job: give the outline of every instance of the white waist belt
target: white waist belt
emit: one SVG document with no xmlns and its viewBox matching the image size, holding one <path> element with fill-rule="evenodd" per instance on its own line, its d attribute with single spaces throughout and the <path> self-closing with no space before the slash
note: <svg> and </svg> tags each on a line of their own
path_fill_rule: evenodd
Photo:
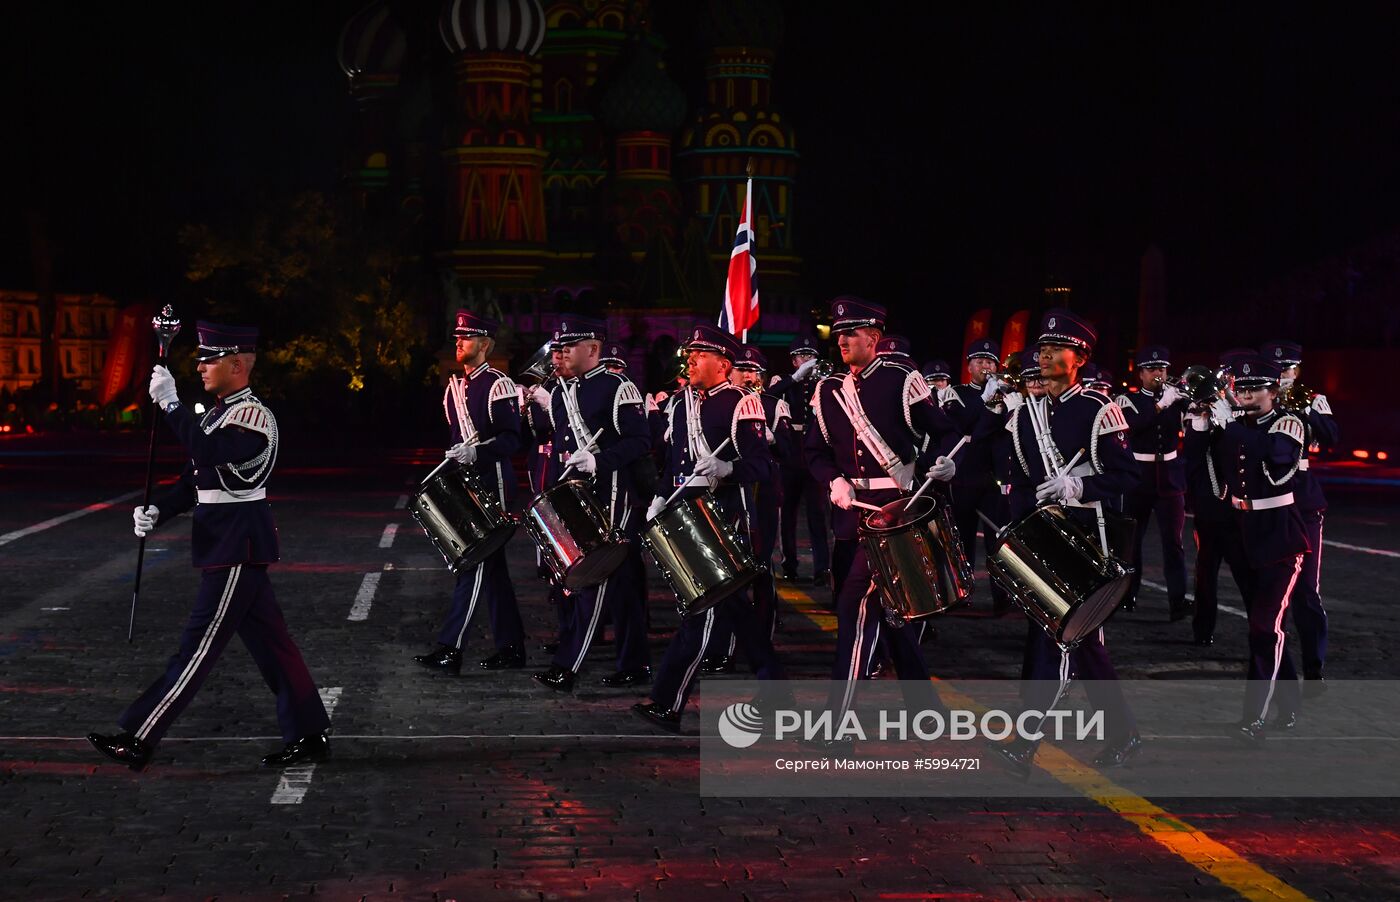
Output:
<svg viewBox="0 0 1400 902">
<path fill-rule="evenodd" d="M 220 504 L 256 501 L 265 499 L 265 488 L 258 488 L 245 494 L 235 495 L 222 490 L 198 490 L 198 503 L 203 504 Z"/>
<path fill-rule="evenodd" d="M 790 423 L 790 426 L 793 431 L 800 433 L 804 431 L 805 425 L 806 424 Z"/>
<path fill-rule="evenodd" d="M 1305 471 L 1309 470 L 1310 460 L 1305 458 L 1299 461 L 1297 468 L 1298 471 Z"/>
<path fill-rule="evenodd" d="M 1293 493 L 1289 492 L 1283 495 L 1268 498 L 1248 500 L 1231 496 L 1231 504 L 1235 509 L 1245 511 L 1254 511 L 1272 509 L 1292 505 L 1295 499 Z"/>
<path fill-rule="evenodd" d="M 1163 454 L 1133 452 L 1133 456 L 1137 461 L 1148 462 L 1161 462 L 1170 461 L 1176 459 L 1178 455 L 1178 450 L 1173 451 Z"/>
<path fill-rule="evenodd" d="M 867 479 L 849 478 L 848 480 L 856 489 L 869 490 L 900 489 L 899 484 L 892 478 L 881 478 Z"/>
</svg>

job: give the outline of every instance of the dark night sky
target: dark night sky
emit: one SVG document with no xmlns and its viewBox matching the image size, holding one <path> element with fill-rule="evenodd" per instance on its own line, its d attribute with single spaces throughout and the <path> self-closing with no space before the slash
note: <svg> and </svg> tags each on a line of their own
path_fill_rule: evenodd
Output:
<svg viewBox="0 0 1400 902">
<path fill-rule="evenodd" d="M 1191 316 L 1296 266 L 1400 225 L 1400 63 L 1395 52 L 1400 11 L 1162 8 L 1023 5 L 950 12 L 932 4 L 878 3 L 826 16 L 827 4 L 791 1 L 774 99 L 795 123 L 802 154 L 797 225 L 812 295 L 860 292 L 898 306 L 935 297 L 961 312 L 983 304 L 1033 307 L 1051 273 L 1100 298 L 1135 299 L 1139 255 L 1151 240 L 1165 248 L 1172 307 Z M 100 290 L 126 299 L 163 288 L 180 277 L 173 232 L 181 223 L 233 217 L 257 195 L 335 186 L 349 111 L 333 51 L 339 28 L 357 2 L 232 3 L 215 1 L 180 6 L 38 2 L 9 22 L 4 52 L 12 73 L 4 87 L 6 200 L 0 222 L 0 285 L 32 286 L 26 208 L 47 216 L 58 251 L 56 281 L 59 290 Z M 656 17 L 672 42 L 673 72 L 698 96 L 698 52 L 688 30 L 688 4 L 670 3 Z M 436 3 L 405 0 L 432 13 Z"/>
</svg>

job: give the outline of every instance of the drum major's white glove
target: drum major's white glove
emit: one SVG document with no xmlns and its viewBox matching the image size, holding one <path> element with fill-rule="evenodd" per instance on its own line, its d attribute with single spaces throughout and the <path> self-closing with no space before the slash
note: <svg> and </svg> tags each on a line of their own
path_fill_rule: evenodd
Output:
<svg viewBox="0 0 1400 902">
<path fill-rule="evenodd" d="M 1008 413 L 1022 406 L 1025 400 L 1024 396 L 1018 392 L 1010 392 L 1004 396 L 1004 401 Z"/>
<path fill-rule="evenodd" d="M 796 368 L 793 374 L 794 380 L 800 381 L 806 377 L 817 365 L 817 360 L 814 358 L 805 362 Z"/>
<path fill-rule="evenodd" d="M 571 466 L 581 472 L 590 475 L 594 474 L 597 469 L 596 459 L 594 453 L 583 448 L 571 453 L 565 462 L 567 466 Z"/>
<path fill-rule="evenodd" d="M 551 393 L 541 385 L 537 385 L 533 389 L 531 393 L 533 399 L 536 404 L 548 412 L 551 408 Z"/>
<path fill-rule="evenodd" d="M 445 458 L 449 458 L 464 466 L 472 464 L 475 460 L 477 455 L 477 450 L 475 446 L 464 443 L 458 443 L 447 449 L 445 453 Z"/>
<path fill-rule="evenodd" d="M 172 403 L 178 400 L 178 394 L 174 378 L 166 367 L 158 365 L 153 368 L 148 390 L 151 399 L 159 405 L 165 411 Z"/>
<path fill-rule="evenodd" d="M 842 510 L 848 510 L 852 507 L 852 503 L 855 499 L 855 490 L 851 483 L 843 477 L 838 477 L 830 483 L 830 501 Z"/>
<path fill-rule="evenodd" d="M 1231 421 L 1234 417 L 1234 413 L 1229 402 L 1223 398 L 1218 398 L 1211 403 L 1210 412 L 1210 419 L 1220 428 L 1225 428 Z"/>
<path fill-rule="evenodd" d="M 1003 387 L 1001 381 L 993 376 L 989 376 L 986 381 L 981 393 L 981 400 L 985 403 L 990 402 L 993 396 Z"/>
<path fill-rule="evenodd" d="M 658 495 L 652 499 L 647 509 L 645 521 L 652 521 L 664 509 L 666 502 L 665 498 Z"/>
<path fill-rule="evenodd" d="M 712 455 L 700 458 L 694 468 L 694 475 L 705 477 L 713 477 L 720 480 L 728 477 L 733 471 L 734 467 L 733 463 L 718 458 Z"/>
<path fill-rule="evenodd" d="M 1051 478 L 1040 484 L 1037 488 L 1037 502 L 1054 501 L 1065 504 L 1082 498 L 1083 482 L 1081 477 L 1064 474 Z"/>
<path fill-rule="evenodd" d="M 938 390 L 938 402 L 940 406 L 959 401 L 959 398 L 955 388 L 950 385 Z"/>
<path fill-rule="evenodd" d="M 943 482 L 951 481 L 956 472 L 956 464 L 953 459 L 945 455 L 939 455 L 924 477 Z"/>
<path fill-rule="evenodd" d="M 137 506 L 133 510 L 134 533 L 138 538 L 143 538 L 153 530 L 160 513 L 156 506 L 151 505 L 144 508 Z"/>
<path fill-rule="evenodd" d="M 1157 409 L 1163 410 L 1175 403 L 1183 397 L 1180 391 L 1175 385 L 1168 384 L 1163 388 L 1161 397 L 1156 404 Z"/>
</svg>

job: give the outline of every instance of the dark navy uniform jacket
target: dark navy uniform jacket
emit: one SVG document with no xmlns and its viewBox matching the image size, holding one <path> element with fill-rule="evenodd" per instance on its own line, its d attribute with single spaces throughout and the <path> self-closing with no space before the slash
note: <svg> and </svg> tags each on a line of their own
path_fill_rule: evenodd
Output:
<svg viewBox="0 0 1400 902">
<path fill-rule="evenodd" d="M 909 483 L 901 487 L 905 492 L 922 484 L 924 474 L 938 454 L 948 449 L 956 440 L 957 431 L 951 419 L 934 403 L 927 381 L 911 367 L 879 357 L 857 375 L 845 374 L 826 377 L 818 384 L 812 407 L 814 425 L 804 436 L 804 456 L 815 480 L 826 486 L 841 476 L 853 482 L 858 500 L 873 504 L 887 504 L 905 493 L 896 488 L 864 489 L 857 480 L 883 480 L 891 478 L 860 438 L 837 399 L 849 379 L 865 413 L 881 437 L 902 463 L 911 465 Z M 855 540 L 864 509 L 856 508 L 844 511 L 832 506 L 832 526 L 836 539 Z M 930 433 L 936 438 L 929 443 L 924 440 Z"/>
<path fill-rule="evenodd" d="M 1116 401 L 1129 425 L 1129 446 L 1140 467 L 1140 479 L 1135 492 L 1162 496 L 1183 494 L 1186 490 L 1186 464 L 1181 448 L 1182 414 L 1188 399 L 1182 398 L 1160 411 L 1156 406 L 1162 392 L 1140 389 L 1116 396 Z"/>
<path fill-rule="evenodd" d="M 697 459 L 719 448 L 727 438 L 731 443 L 715 456 L 734 465 L 733 471 L 722 481 L 714 485 L 699 477 L 682 492 L 682 497 L 696 497 L 711 490 L 724 513 L 752 531 L 756 512 L 754 491 L 759 483 L 768 484 L 775 469 L 765 434 L 765 412 L 759 396 L 728 382 L 708 391 L 689 388 L 667 399 L 665 445 L 661 490 L 666 498 L 691 476 Z M 692 437 L 694 427 L 687 413 L 692 408 L 698 415 L 701 430 Z"/>
<path fill-rule="evenodd" d="M 1082 385 L 1073 385 L 1050 403 L 1049 414 L 1051 439 L 1066 465 L 1082 448 L 1084 453 L 1070 473 L 1083 479 L 1083 491 L 1078 503 L 1067 506 L 1072 508 L 1097 502 L 1110 509 L 1119 509 L 1121 496 L 1133 490 L 1138 480 L 1138 469 L 1127 444 L 1128 425 L 1120 408 L 1103 394 L 1085 391 Z M 1013 412 L 1006 427 L 1012 438 L 1014 461 L 1011 469 L 1012 487 L 1010 498 L 1012 520 L 1018 520 L 1033 510 L 1037 503 L 1035 488 L 1048 478 L 1027 406 L 1029 400 Z"/>
<path fill-rule="evenodd" d="M 799 382 L 794 380 L 790 374 L 782 377 L 768 388 L 765 394 L 782 400 L 787 406 L 790 422 L 790 429 L 793 434 L 794 447 L 790 455 L 774 450 L 781 465 L 799 469 L 806 469 L 801 449 L 806 434 L 812 422 L 811 412 L 811 403 L 817 387 L 817 380 L 810 379 Z"/>
<path fill-rule="evenodd" d="M 960 432 L 971 439 L 959 452 L 956 459 L 957 468 L 952 483 L 955 494 L 959 486 L 982 488 L 997 480 L 996 458 L 999 433 L 1004 433 L 1005 413 L 990 408 L 981 400 L 982 389 L 972 384 L 960 384 L 952 387 L 955 397 L 942 407 Z"/>
<path fill-rule="evenodd" d="M 444 408 L 453 443 L 464 442 L 475 443 L 477 456 L 471 468 L 480 476 L 485 484 L 496 491 L 503 504 L 509 505 L 515 494 L 517 485 L 510 457 L 521 447 L 521 419 L 518 390 L 510 376 L 484 363 L 466 376 L 451 376 L 444 397 Z"/>
<path fill-rule="evenodd" d="M 550 486 L 556 484 L 566 468 L 564 461 L 597 433 L 593 448 L 597 469 L 591 480 L 594 495 L 609 513 L 612 524 L 634 538 L 641 519 L 632 509 L 649 501 L 638 496 L 631 469 L 632 464 L 648 452 L 650 444 L 643 400 L 637 386 L 623 375 L 609 372 L 601 364 L 581 376 L 561 380 L 551 393 L 552 452 L 545 482 Z M 569 415 L 570 403 L 565 396 L 576 399 L 581 426 L 589 435 L 577 436 Z M 583 475 L 574 470 L 570 478 Z"/>
<path fill-rule="evenodd" d="M 166 421 L 189 455 L 189 461 L 175 484 L 151 499 L 160 512 L 160 524 L 194 507 L 191 544 L 194 567 L 204 568 L 273 563 L 280 559 L 278 537 L 270 505 L 262 496 L 276 460 L 278 432 L 274 416 L 252 393 L 248 387 L 222 398 L 197 421 L 194 413 L 181 402 L 166 413 Z"/>
<path fill-rule="evenodd" d="M 1248 560 L 1256 567 L 1291 558 L 1308 550 L 1305 529 L 1293 485 L 1306 434 L 1301 419 L 1275 410 L 1256 418 L 1238 417 L 1223 429 L 1214 426 L 1206 431 L 1187 430 L 1186 452 L 1194 458 L 1203 458 L 1212 494 L 1230 505 L 1240 529 Z"/>
<path fill-rule="evenodd" d="M 769 445 L 771 454 L 775 463 L 799 467 L 804 466 L 801 450 L 799 435 L 792 427 L 791 408 L 786 401 L 771 393 L 765 391 L 758 394 L 762 402 L 765 414 L 766 428 L 773 438 Z M 772 480 L 775 485 L 781 485 L 781 475 L 775 466 L 772 475 Z"/>
<path fill-rule="evenodd" d="M 1311 472 L 1309 454 L 1313 447 L 1328 448 L 1336 447 L 1339 441 L 1339 429 L 1329 407 L 1326 412 L 1319 411 L 1314 404 L 1310 404 L 1302 418 L 1306 431 L 1306 444 L 1303 450 L 1298 472 L 1295 476 L 1295 491 L 1300 509 L 1305 512 L 1325 511 L 1327 504 L 1319 479 Z"/>
</svg>

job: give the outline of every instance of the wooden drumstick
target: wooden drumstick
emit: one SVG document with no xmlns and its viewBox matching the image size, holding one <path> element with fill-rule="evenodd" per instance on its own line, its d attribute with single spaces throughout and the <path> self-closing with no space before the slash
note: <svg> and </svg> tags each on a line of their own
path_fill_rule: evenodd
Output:
<svg viewBox="0 0 1400 902">
<path fill-rule="evenodd" d="M 884 509 L 880 506 L 871 504 L 852 499 L 851 504 L 852 506 L 866 509 L 878 512 Z"/>
<path fill-rule="evenodd" d="M 671 504 L 679 494 L 691 484 L 698 476 L 693 472 L 666 500 L 663 506 L 663 509 Z M 707 457 L 715 457 L 725 449 L 731 442 L 731 438 L 726 438 L 722 444 L 711 452 Z"/>
<path fill-rule="evenodd" d="M 928 477 L 925 481 L 904 506 L 903 510 L 907 511 L 917 498 L 921 496 L 931 486 L 934 481 L 933 477 Z M 966 443 L 970 441 L 971 436 L 965 435 L 959 441 L 948 453 L 946 456 L 951 458 L 959 452 Z"/>
<path fill-rule="evenodd" d="M 445 457 L 443 461 L 434 468 L 421 482 L 419 486 L 425 485 L 445 467 L 445 466 L 454 459 L 450 457 Z M 466 444 L 473 446 L 480 444 L 479 442 L 471 442 Z"/>
</svg>

